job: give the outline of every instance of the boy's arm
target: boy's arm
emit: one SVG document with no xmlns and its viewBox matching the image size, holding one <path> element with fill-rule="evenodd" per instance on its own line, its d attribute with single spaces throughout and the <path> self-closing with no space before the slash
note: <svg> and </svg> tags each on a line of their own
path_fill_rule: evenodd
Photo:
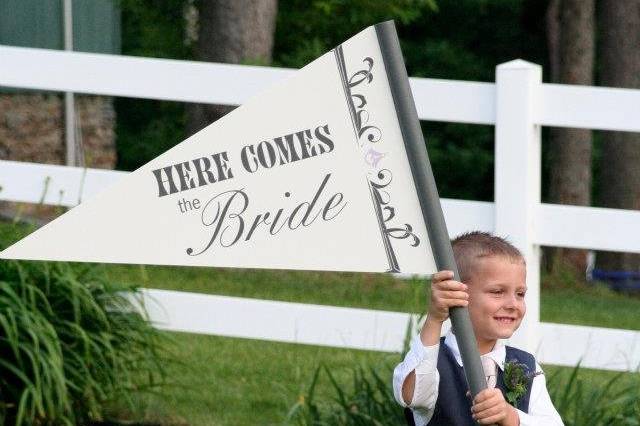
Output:
<svg viewBox="0 0 640 426">
<path fill-rule="evenodd" d="M 517 409 L 520 421 L 520 426 L 563 426 L 563 421 L 555 408 L 551 400 L 546 387 L 546 380 L 544 374 L 540 374 L 533 378 L 528 414 Z M 536 371 L 542 372 L 541 368 L 536 362 Z"/>
<path fill-rule="evenodd" d="M 394 395 L 398 403 L 404 407 L 411 407 L 418 416 L 427 423 L 433 413 L 438 394 L 439 376 L 437 369 L 437 361 L 439 349 L 439 341 L 443 322 L 449 317 L 449 308 L 459 306 L 468 306 L 467 286 L 454 280 L 454 274 L 450 271 L 440 271 L 432 277 L 430 293 L 430 300 L 427 318 L 422 328 L 420 335 L 412 340 L 411 348 L 405 357 L 404 361 L 395 368 L 393 381 Z"/>
<path fill-rule="evenodd" d="M 403 381 L 401 392 L 403 401 L 407 406 L 411 404 L 414 398 L 416 379 L 416 368 L 418 368 L 418 373 L 422 375 L 431 376 L 435 376 L 436 398 L 437 396 L 437 388 L 439 379 L 437 369 L 437 357 L 439 349 L 439 344 L 442 326 L 442 322 L 435 320 L 428 316 L 422 328 L 420 335 L 420 345 L 416 342 L 413 346 L 417 348 L 414 352 L 417 358 L 421 359 L 420 363 L 411 366 L 411 370 Z M 421 382 L 424 382 L 429 377 L 421 377 Z M 423 352 L 419 350 L 419 346 L 424 346 Z"/>
<path fill-rule="evenodd" d="M 431 406 L 435 406 L 439 381 L 439 375 L 437 369 L 437 362 L 439 345 L 425 347 L 417 335 L 411 342 L 410 349 L 401 363 L 397 365 L 394 371 L 393 384 L 395 397 L 398 403 L 404 407 L 416 408 L 417 407 L 427 408 Z M 407 386 L 410 382 L 410 388 Z"/>
<path fill-rule="evenodd" d="M 393 386 L 395 399 L 402 407 L 411 407 L 416 425 L 423 425 L 428 423 L 433 414 L 438 395 L 439 377 L 437 369 L 437 364 L 439 345 L 425 347 L 418 335 L 412 339 L 410 349 L 401 363 L 394 369 Z M 407 394 L 406 383 L 411 382 L 411 394 Z"/>
</svg>

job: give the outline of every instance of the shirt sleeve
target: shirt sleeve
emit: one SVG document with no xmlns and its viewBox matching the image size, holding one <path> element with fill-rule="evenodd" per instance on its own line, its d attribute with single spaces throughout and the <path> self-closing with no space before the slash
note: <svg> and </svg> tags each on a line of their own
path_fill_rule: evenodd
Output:
<svg viewBox="0 0 640 426">
<path fill-rule="evenodd" d="M 540 374 L 533 378 L 528 413 L 517 410 L 519 417 L 521 426 L 563 426 L 563 421 L 555 408 L 551 400 L 546 387 L 546 380 L 544 374 Z M 541 366 L 536 363 L 536 372 L 542 372 Z"/>
<path fill-rule="evenodd" d="M 438 394 L 439 378 L 439 374 L 437 370 L 437 362 L 439 350 L 439 345 L 430 346 L 424 347 L 419 335 L 412 339 L 409 351 L 402 362 L 395 367 L 393 377 L 393 388 L 396 401 L 403 407 L 408 407 L 412 409 L 416 425 L 424 425 L 430 420 L 433 414 Z M 402 387 L 408 375 L 415 370 L 415 382 L 414 393 L 410 404 L 406 404 L 402 397 Z"/>
</svg>

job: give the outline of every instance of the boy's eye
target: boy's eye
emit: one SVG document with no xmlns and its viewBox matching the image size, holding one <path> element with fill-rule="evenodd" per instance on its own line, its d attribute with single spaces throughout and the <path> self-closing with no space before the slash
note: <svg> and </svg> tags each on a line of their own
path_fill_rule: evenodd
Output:
<svg viewBox="0 0 640 426">
<path fill-rule="evenodd" d="M 502 292 L 502 290 L 497 289 L 495 290 L 491 290 L 490 293 L 495 294 L 501 294 Z"/>
</svg>

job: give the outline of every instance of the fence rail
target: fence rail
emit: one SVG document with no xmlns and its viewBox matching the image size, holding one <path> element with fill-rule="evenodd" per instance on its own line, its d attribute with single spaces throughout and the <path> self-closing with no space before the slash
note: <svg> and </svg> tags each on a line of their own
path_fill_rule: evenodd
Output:
<svg viewBox="0 0 640 426">
<path fill-rule="evenodd" d="M 495 203 L 444 199 L 442 203 L 449 231 L 452 236 L 469 229 L 481 229 L 509 236 L 525 254 L 528 266 L 528 316 L 514 339 L 515 343 L 539 354 L 542 362 L 573 366 L 581 359 L 584 366 L 617 370 L 635 370 L 640 364 L 640 332 L 544 323 L 539 322 L 539 250 L 542 245 L 640 253 L 640 212 L 611 209 L 544 204 L 540 202 L 540 126 L 551 126 L 640 132 L 640 90 L 543 84 L 540 67 L 518 59 L 497 67 L 496 83 L 488 83 L 418 78 L 410 79 L 420 119 L 495 126 Z M 0 86 L 29 89 L 202 103 L 238 105 L 268 86 L 281 82 L 295 71 L 284 69 L 58 51 L 0 46 Z M 153 315 L 159 326 L 174 330 L 221 334 L 230 336 L 379 350 L 398 350 L 410 314 L 340 308 L 149 290 L 147 294 L 160 301 L 163 308 L 154 308 Z M 122 172 L 7 161 L 0 161 L 0 200 L 74 206 L 127 174 Z M 233 308 L 244 315 L 240 323 L 282 325 L 247 331 L 233 321 Z M 328 318 L 335 323 L 329 336 L 322 330 Z M 247 318 L 248 311 L 241 306 L 255 306 L 255 318 Z"/>
<path fill-rule="evenodd" d="M 242 298 L 152 289 L 144 290 L 144 303 L 156 327 L 169 331 L 188 332 L 273 341 L 389 352 L 402 352 L 407 330 L 419 322 L 418 316 L 406 313 Z M 616 371 L 636 371 L 640 366 L 640 331 L 635 331 L 546 323 L 541 323 L 543 337 L 535 352 L 540 362 L 557 365 L 574 366 L 579 360 L 583 367 L 604 369 Z"/>
</svg>

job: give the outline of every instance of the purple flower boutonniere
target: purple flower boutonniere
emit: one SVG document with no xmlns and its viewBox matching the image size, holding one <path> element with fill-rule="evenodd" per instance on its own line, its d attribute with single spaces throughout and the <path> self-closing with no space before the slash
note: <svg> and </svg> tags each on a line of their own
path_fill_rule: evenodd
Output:
<svg viewBox="0 0 640 426">
<path fill-rule="evenodd" d="M 506 396 L 507 400 L 512 406 L 516 407 L 520 399 L 526 394 L 528 385 L 534 377 L 543 373 L 541 372 L 530 372 L 526 365 L 515 360 L 505 362 L 504 367 L 503 381 L 506 391 Z"/>
</svg>

